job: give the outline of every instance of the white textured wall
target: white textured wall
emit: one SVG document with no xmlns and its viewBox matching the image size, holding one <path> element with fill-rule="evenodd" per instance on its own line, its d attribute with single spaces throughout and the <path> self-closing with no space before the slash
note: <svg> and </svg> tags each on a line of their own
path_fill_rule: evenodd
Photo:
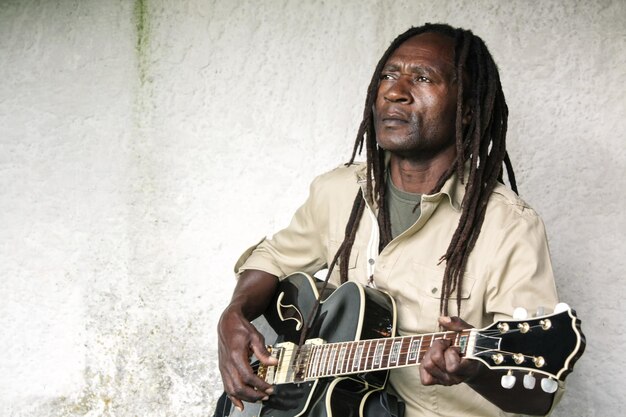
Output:
<svg viewBox="0 0 626 417">
<path fill-rule="evenodd" d="M 587 351 L 575 370 L 557 416 L 611 416 L 624 414 L 623 359 L 626 282 L 625 150 L 626 8 L 624 1 L 298 1 L 114 0 L 0 1 L 0 415 L 15 416 L 208 416 L 221 389 L 216 363 L 215 325 L 234 285 L 230 267 L 242 249 L 286 223 L 305 196 L 311 177 L 347 159 L 362 109 L 366 86 L 376 60 L 395 35 L 412 25 L 440 21 L 471 28 L 486 40 L 500 67 L 511 113 L 509 141 L 522 195 L 542 213 L 547 224 L 561 296 L 578 310 L 588 339 Z"/>
</svg>

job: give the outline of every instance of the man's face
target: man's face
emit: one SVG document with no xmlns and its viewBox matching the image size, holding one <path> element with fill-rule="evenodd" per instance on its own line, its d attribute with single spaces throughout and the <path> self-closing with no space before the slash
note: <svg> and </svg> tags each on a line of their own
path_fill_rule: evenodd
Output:
<svg viewBox="0 0 626 417">
<path fill-rule="evenodd" d="M 457 87 L 454 64 L 454 44 L 452 38 L 436 33 L 425 33 L 413 37 L 401 44 L 388 59 L 382 72 L 374 109 L 376 137 L 379 145 L 384 149 L 405 157 L 427 159 L 454 145 L 457 96 Z"/>
</svg>

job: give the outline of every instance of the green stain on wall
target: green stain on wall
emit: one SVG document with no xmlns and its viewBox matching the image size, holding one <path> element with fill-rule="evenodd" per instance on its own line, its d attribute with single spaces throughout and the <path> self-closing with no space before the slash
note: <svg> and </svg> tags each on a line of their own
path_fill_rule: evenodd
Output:
<svg viewBox="0 0 626 417">
<path fill-rule="evenodd" d="M 138 69 L 141 88 L 146 84 L 149 64 L 149 33 L 150 25 L 149 27 L 147 0 L 135 0 L 134 13 L 135 24 L 137 35 L 136 50 L 138 61 Z"/>
</svg>

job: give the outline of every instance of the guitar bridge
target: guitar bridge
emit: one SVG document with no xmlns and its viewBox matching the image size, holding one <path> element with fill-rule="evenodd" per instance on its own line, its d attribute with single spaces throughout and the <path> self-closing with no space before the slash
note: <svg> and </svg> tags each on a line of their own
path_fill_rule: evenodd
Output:
<svg viewBox="0 0 626 417">
<path fill-rule="evenodd" d="M 294 343 L 288 342 L 278 344 L 273 347 L 268 347 L 268 351 L 270 352 L 270 356 L 278 361 L 278 364 L 274 366 L 268 366 L 260 364 L 257 373 L 259 377 L 271 385 L 278 384 L 290 383 L 294 382 L 295 377 L 294 368 L 292 364 L 295 358 L 296 346 Z"/>
</svg>

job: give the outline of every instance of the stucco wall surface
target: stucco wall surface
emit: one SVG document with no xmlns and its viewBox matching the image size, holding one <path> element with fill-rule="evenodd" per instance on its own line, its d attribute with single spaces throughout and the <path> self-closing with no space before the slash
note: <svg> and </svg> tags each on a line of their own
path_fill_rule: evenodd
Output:
<svg viewBox="0 0 626 417">
<path fill-rule="evenodd" d="M 579 312 L 588 341 L 587 351 L 569 380 L 568 391 L 554 416 L 624 416 L 623 359 L 626 282 L 625 150 L 626 4 L 622 1 L 345 1 L 69 0 L 0 0 L 0 353 L 0 416 L 207 416 L 221 391 L 217 361 L 215 327 L 234 285 L 232 265 L 243 249 L 286 224 L 295 208 L 304 200 L 312 177 L 348 159 L 362 110 L 367 84 L 378 58 L 393 37 L 412 25 L 442 21 L 469 28 L 485 39 L 499 65 L 510 112 L 509 146 L 522 196 L 542 214 L 548 229 L 560 295 Z"/>
</svg>

